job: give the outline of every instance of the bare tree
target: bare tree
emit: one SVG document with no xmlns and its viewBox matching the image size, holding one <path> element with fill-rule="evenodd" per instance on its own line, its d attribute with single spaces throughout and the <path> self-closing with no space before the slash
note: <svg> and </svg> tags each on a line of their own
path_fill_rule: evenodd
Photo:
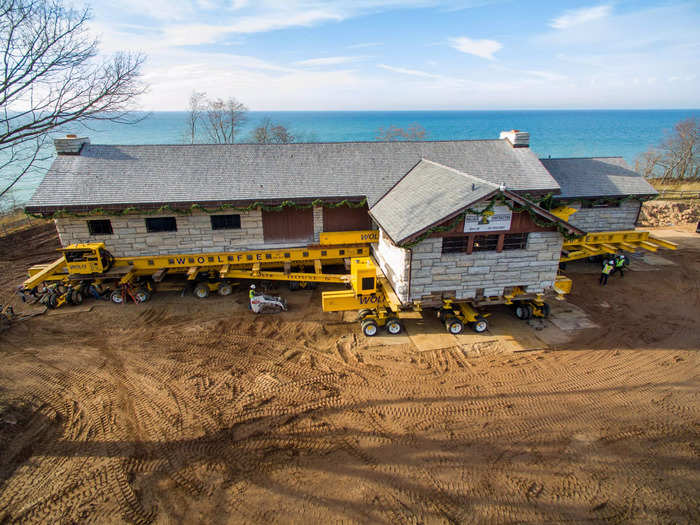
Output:
<svg viewBox="0 0 700 525">
<path fill-rule="evenodd" d="M 376 140 L 381 141 L 412 141 L 425 140 L 427 133 L 425 129 L 420 125 L 415 123 L 410 125 L 406 128 L 400 128 L 394 125 L 392 125 L 387 128 L 380 127 L 377 131 Z"/>
<path fill-rule="evenodd" d="M 233 144 L 237 133 L 240 127 L 247 119 L 247 114 L 248 108 L 242 103 L 232 97 L 225 101 L 221 99 L 211 100 L 207 100 L 206 107 L 206 131 L 211 142 L 219 144 Z"/>
<path fill-rule="evenodd" d="M 280 124 L 275 124 L 268 118 L 266 118 L 262 121 L 262 125 L 256 128 L 251 135 L 251 142 L 263 144 L 285 144 L 295 142 L 296 138 L 286 127 Z"/>
<path fill-rule="evenodd" d="M 696 179 L 700 176 L 700 153 L 699 149 L 700 135 L 700 127 L 696 118 L 690 118 L 676 124 L 672 133 L 667 136 L 657 147 L 651 148 L 639 157 L 636 163 L 636 169 L 648 178 L 683 180 Z"/>
<path fill-rule="evenodd" d="M 197 141 L 198 131 L 198 127 L 201 123 L 206 101 L 206 93 L 202 92 L 193 91 L 189 100 L 189 109 L 187 121 L 187 133 L 190 144 L 195 144 Z"/>
<path fill-rule="evenodd" d="M 0 155 L 3 159 L 0 169 L 4 170 L 11 167 L 18 170 L 9 185 L 0 191 L 0 197 L 9 191 L 42 155 L 41 150 L 49 131 L 64 125 L 99 120 L 128 123 L 136 120 L 125 111 L 134 98 L 146 91 L 139 78 L 144 57 L 139 54 L 119 53 L 109 59 L 97 60 L 97 41 L 89 36 L 87 29 L 90 13 L 87 8 L 78 11 L 63 7 L 60 0 L 0 0 L 0 46 L 2 77 L 0 81 L 0 111 L 3 117 L 0 127 Z"/>
</svg>

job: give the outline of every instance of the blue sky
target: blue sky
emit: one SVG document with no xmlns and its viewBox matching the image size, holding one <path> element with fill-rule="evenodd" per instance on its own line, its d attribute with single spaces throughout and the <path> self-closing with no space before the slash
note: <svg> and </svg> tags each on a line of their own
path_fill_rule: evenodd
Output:
<svg viewBox="0 0 700 525">
<path fill-rule="evenodd" d="M 213 98 L 234 96 L 254 110 L 362 110 L 632 108 L 700 108 L 700 1 L 613 1 L 601 3 L 572 1 L 404 0 L 228 0 L 198 0 L 173 2 L 168 0 L 102 0 L 91 3 L 94 17 L 92 27 L 105 53 L 127 50 L 141 51 L 149 56 L 143 72 L 151 90 L 139 102 L 147 110 L 184 110 L 192 90 L 203 91 Z"/>
</svg>

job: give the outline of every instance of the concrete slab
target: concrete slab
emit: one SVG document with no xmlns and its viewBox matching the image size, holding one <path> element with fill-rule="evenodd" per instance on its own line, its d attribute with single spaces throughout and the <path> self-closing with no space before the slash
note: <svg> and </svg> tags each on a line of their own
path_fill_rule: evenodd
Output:
<svg viewBox="0 0 700 525">
<path fill-rule="evenodd" d="M 651 266 L 676 266 L 676 263 L 654 253 L 644 253 L 639 255 L 639 260 L 644 263 Z M 630 269 L 634 270 L 635 266 L 631 266 Z"/>
<path fill-rule="evenodd" d="M 460 344 L 455 336 L 447 332 L 443 324 L 435 317 L 427 315 L 420 319 L 409 319 L 405 320 L 404 325 L 409 338 L 419 351 L 437 350 L 457 346 Z"/>
<path fill-rule="evenodd" d="M 551 311 L 549 321 L 561 330 L 566 331 L 578 330 L 598 327 L 598 325 L 592 322 L 584 310 L 574 305 L 565 301 L 553 301 L 550 303 Z"/>
<path fill-rule="evenodd" d="M 471 351 L 480 354 L 496 352 L 513 352 L 545 349 L 549 346 L 537 336 L 533 328 L 526 323 L 516 318 L 508 310 L 493 311 L 489 318 L 489 330 L 481 334 L 477 334 L 469 329 L 456 337 L 467 352 Z"/>
</svg>

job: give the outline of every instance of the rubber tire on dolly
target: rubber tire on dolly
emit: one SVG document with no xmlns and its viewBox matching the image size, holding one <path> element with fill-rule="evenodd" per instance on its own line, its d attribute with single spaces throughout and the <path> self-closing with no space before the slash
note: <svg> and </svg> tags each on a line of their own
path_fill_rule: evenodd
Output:
<svg viewBox="0 0 700 525">
<path fill-rule="evenodd" d="M 143 288 L 140 288 L 135 291 L 134 296 L 138 299 L 140 303 L 148 301 L 151 297 L 151 295 L 147 290 Z"/>
<path fill-rule="evenodd" d="M 550 316 L 551 310 L 551 306 L 547 303 L 543 303 L 541 310 L 542 310 L 542 316 L 545 320 L 546 319 Z"/>
<path fill-rule="evenodd" d="M 71 303 L 74 305 L 80 305 L 83 301 L 84 298 L 82 293 L 77 290 L 75 290 L 71 292 L 70 297 Z"/>
<path fill-rule="evenodd" d="M 110 299 L 113 303 L 117 304 L 121 304 L 124 302 L 123 299 L 121 290 L 113 290 L 110 295 Z"/>
<path fill-rule="evenodd" d="M 196 297 L 200 299 L 204 299 L 208 297 L 210 292 L 208 285 L 205 283 L 199 283 L 194 287 L 193 294 Z"/>
<path fill-rule="evenodd" d="M 226 282 L 221 282 L 217 290 L 217 293 L 221 296 L 226 296 L 231 295 L 233 289 L 232 285 Z"/>
<path fill-rule="evenodd" d="M 375 320 L 371 319 L 365 319 L 361 324 L 362 331 L 366 337 L 370 337 L 375 336 L 378 331 L 378 326 Z"/>
<path fill-rule="evenodd" d="M 445 318 L 445 324 L 446 330 L 450 333 L 454 335 L 460 334 L 464 328 L 464 324 L 460 320 L 455 317 L 450 316 Z"/>
<path fill-rule="evenodd" d="M 532 316 L 532 309 L 528 304 L 524 303 L 517 303 L 514 307 L 515 316 L 521 320 L 529 320 Z"/>
<path fill-rule="evenodd" d="M 385 327 L 388 333 L 392 335 L 396 335 L 400 334 L 402 330 L 402 326 L 399 320 L 395 317 L 392 317 L 387 320 Z"/>
<path fill-rule="evenodd" d="M 358 317 L 360 320 L 364 320 L 364 318 L 372 313 L 372 310 L 368 309 L 361 309 L 358 313 Z"/>
<path fill-rule="evenodd" d="M 482 318 L 477 318 L 477 320 L 471 323 L 471 328 L 477 333 L 481 333 L 485 332 L 488 328 L 488 322 L 486 319 Z"/>
</svg>

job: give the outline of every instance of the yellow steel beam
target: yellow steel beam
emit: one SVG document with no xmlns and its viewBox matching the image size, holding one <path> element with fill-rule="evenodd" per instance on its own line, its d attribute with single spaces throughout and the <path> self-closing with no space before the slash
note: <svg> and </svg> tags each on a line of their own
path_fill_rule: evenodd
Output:
<svg viewBox="0 0 700 525">
<path fill-rule="evenodd" d="M 132 266 L 137 270 L 147 270 L 152 271 L 162 268 L 184 271 L 192 267 L 198 267 L 201 271 L 218 268 L 228 263 L 231 267 L 246 267 L 256 263 L 264 267 L 282 266 L 286 263 L 297 264 L 304 262 L 311 264 L 315 260 L 322 260 L 328 262 L 342 262 L 345 257 L 364 256 L 369 255 L 369 244 L 346 246 L 320 246 L 263 250 L 251 250 L 236 252 L 226 252 L 191 254 L 182 254 L 147 256 L 131 257 L 115 257 L 114 267 Z"/>
<path fill-rule="evenodd" d="M 196 277 L 198 273 L 199 269 L 198 267 L 190 267 L 187 271 L 187 280 L 194 280 Z"/>
<path fill-rule="evenodd" d="M 224 277 L 227 278 L 250 279 L 290 281 L 331 283 L 349 283 L 349 276 L 344 274 L 323 274 L 295 272 L 286 273 L 282 271 L 269 271 L 261 270 L 257 272 L 250 270 L 238 270 L 234 269 L 227 272 Z"/>
<path fill-rule="evenodd" d="M 650 251 L 655 252 L 659 249 L 657 245 L 647 241 L 642 241 L 638 243 L 641 247 Z"/>
<path fill-rule="evenodd" d="M 64 269 L 66 265 L 66 261 L 63 256 L 52 263 L 49 264 L 26 280 L 23 283 L 24 288 L 30 289 L 33 288 L 45 280 L 49 280 L 53 275 Z"/>
<path fill-rule="evenodd" d="M 320 260 L 316 260 L 315 259 L 314 264 L 315 273 L 320 274 L 321 274 L 323 270 L 322 266 L 322 262 Z"/>
<path fill-rule="evenodd" d="M 627 251 L 634 252 L 639 248 L 639 246 L 626 242 L 620 242 L 619 245 L 622 248 Z"/>
<path fill-rule="evenodd" d="M 618 247 L 614 245 L 604 243 L 600 245 L 606 252 L 615 254 L 618 250 Z"/>
<path fill-rule="evenodd" d="M 658 238 L 649 234 L 648 241 L 652 243 L 660 246 L 667 249 L 675 250 L 678 248 L 678 244 Z"/>
<path fill-rule="evenodd" d="M 324 232 L 320 234 L 320 245 L 335 245 L 352 244 L 373 243 L 378 242 L 379 234 L 377 230 L 363 230 L 359 231 L 331 232 Z"/>
<path fill-rule="evenodd" d="M 378 308 L 386 305 L 384 298 L 380 293 L 376 294 L 361 296 L 356 295 L 353 290 L 343 290 L 339 291 L 333 291 L 323 292 L 322 297 L 322 309 L 327 312 L 336 311 L 342 311 L 357 310 L 365 308 Z"/>
</svg>

